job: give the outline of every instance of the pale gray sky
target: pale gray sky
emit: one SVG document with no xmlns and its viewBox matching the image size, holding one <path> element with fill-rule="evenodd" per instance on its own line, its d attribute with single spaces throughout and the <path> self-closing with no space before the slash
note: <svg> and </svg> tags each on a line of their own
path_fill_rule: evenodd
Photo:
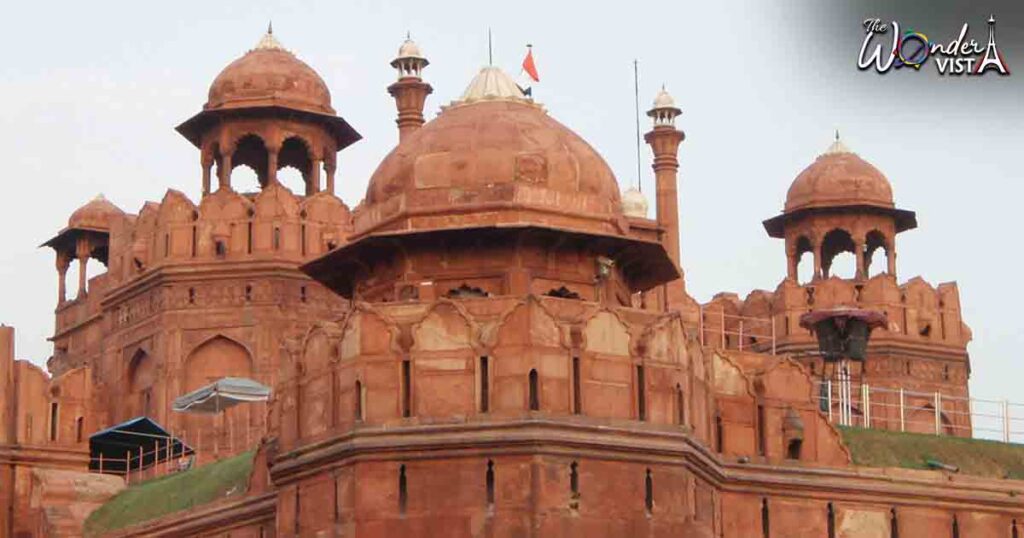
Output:
<svg viewBox="0 0 1024 538">
<path fill-rule="evenodd" d="M 49 354 L 57 283 L 52 251 L 36 247 L 64 225 L 71 211 L 101 192 L 125 210 L 136 212 L 146 200 L 160 200 L 168 187 L 199 196 L 199 154 L 172 128 L 201 109 L 210 82 L 223 67 L 254 45 L 271 18 L 280 41 L 325 77 L 337 109 L 365 138 L 342 153 L 339 162 L 340 194 L 351 207 L 360 201 L 373 168 L 397 141 L 394 104 L 385 89 L 395 76 L 388 65 L 408 29 L 432 62 L 424 74 L 436 89 L 426 105 L 431 115 L 461 92 L 487 57 L 487 28 L 493 28 L 495 63 L 516 74 L 527 43 L 532 43 L 542 80 L 534 95 L 555 117 L 578 132 L 604 155 L 626 189 L 635 178 L 632 59 L 641 60 L 641 105 L 646 108 L 663 82 L 685 112 L 678 124 L 688 133 L 681 150 L 682 251 L 690 291 L 703 302 L 722 289 L 744 295 L 753 288 L 773 289 L 785 274 L 783 244 L 766 236 L 760 221 L 780 211 L 790 181 L 828 145 L 837 126 L 849 146 L 881 169 L 892 181 L 898 206 L 917 211 L 921 227 L 898 238 L 900 279 L 920 275 L 934 284 L 955 279 L 960 285 L 965 317 L 974 331 L 972 391 L 977 396 L 1020 400 L 1021 323 L 1020 246 L 1015 242 L 1024 194 L 1020 153 L 1024 112 L 1024 11 L 1013 2 L 819 2 L 616 2 L 346 1 L 322 2 L 19 2 L 5 6 L 0 43 L 0 143 L 5 189 L 0 202 L 0 228 L 7 231 L 0 254 L 0 321 L 18 328 L 18 356 L 42 363 Z M 940 79 L 931 68 L 885 75 L 857 71 L 855 65 L 861 39 L 860 21 L 868 16 L 895 17 L 941 41 L 951 40 L 965 21 L 981 41 L 989 11 L 997 15 L 1000 46 L 1014 75 Z M 643 182 L 652 191 L 648 149 L 644 147 Z"/>
</svg>

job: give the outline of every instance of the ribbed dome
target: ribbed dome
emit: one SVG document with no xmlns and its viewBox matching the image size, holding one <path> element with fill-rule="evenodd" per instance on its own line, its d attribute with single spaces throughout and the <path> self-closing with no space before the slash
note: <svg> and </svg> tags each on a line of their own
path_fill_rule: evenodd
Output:
<svg viewBox="0 0 1024 538">
<path fill-rule="evenodd" d="M 110 217 L 124 216 L 124 212 L 119 208 L 110 202 L 101 194 L 72 213 L 68 221 L 68 228 L 83 228 L 97 230 L 109 230 Z"/>
<path fill-rule="evenodd" d="M 875 167 L 847 149 L 838 139 L 828 150 L 797 176 L 788 191 L 785 207 L 787 213 L 801 209 L 827 207 L 861 205 L 894 208 L 894 203 L 891 185 L 884 175 Z"/>
<path fill-rule="evenodd" d="M 492 98 L 469 103 L 454 104 L 406 139 L 384 159 L 371 178 L 366 196 L 366 213 L 374 213 L 374 206 L 402 206 L 405 210 L 444 211 L 452 215 L 443 219 L 445 227 L 460 227 L 463 220 L 478 222 L 472 215 L 481 204 L 511 204 L 517 207 L 572 216 L 577 225 L 582 221 L 605 221 L 600 227 L 605 234 L 614 230 L 607 224 L 622 217 L 619 188 L 612 172 L 601 156 L 578 135 L 552 118 L 538 105 L 519 99 Z M 357 218 L 357 233 L 373 226 L 385 213 L 401 209 L 383 209 L 365 221 Z M 486 209 L 489 218 L 494 218 L 494 209 Z"/>
<path fill-rule="evenodd" d="M 218 75 L 210 87 L 205 110 L 237 108 L 252 106 L 279 106 L 323 114 L 334 114 L 330 93 L 324 81 L 313 69 L 281 46 L 269 30 L 255 48 L 230 64 Z"/>
</svg>

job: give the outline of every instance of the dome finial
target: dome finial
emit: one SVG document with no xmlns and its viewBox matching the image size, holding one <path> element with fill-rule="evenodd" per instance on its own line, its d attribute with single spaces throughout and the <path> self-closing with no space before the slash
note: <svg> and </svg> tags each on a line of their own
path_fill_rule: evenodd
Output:
<svg viewBox="0 0 1024 538">
<path fill-rule="evenodd" d="M 824 155 L 840 154 L 853 152 L 841 141 L 839 129 L 837 127 L 834 132 L 834 142 L 828 147 L 824 153 Z"/>
<path fill-rule="evenodd" d="M 285 50 L 279 41 L 274 37 L 273 33 L 272 20 L 268 24 L 267 31 L 257 44 L 254 50 Z"/>
</svg>

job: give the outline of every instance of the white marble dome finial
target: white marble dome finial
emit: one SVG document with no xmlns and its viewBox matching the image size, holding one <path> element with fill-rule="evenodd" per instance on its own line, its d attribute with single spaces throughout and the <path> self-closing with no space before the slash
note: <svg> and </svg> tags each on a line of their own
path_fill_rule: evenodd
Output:
<svg viewBox="0 0 1024 538">
<path fill-rule="evenodd" d="M 841 141 L 839 130 L 836 128 L 835 133 L 834 140 L 830 146 L 826 149 L 823 155 L 828 155 L 850 153 L 854 153 Z"/>
</svg>

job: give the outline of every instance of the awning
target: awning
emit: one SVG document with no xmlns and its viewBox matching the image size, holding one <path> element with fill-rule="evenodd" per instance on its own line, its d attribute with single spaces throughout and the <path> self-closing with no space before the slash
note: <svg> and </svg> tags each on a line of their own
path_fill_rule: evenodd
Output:
<svg viewBox="0 0 1024 538">
<path fill-rule="evenodd" d="M 232 377 L 226 377 L 182 396 L 174 400 L 172 409 L 177 412 L 215 414 L 241 403 L 268 401 L 271 392 L 269 388 L 252 379 Z"/>
<path fill-rule="evenodd" d="M 133 469 L 138 469 L 140 465 L 140 449 L 142 454 L 141 465 L 145 469 L 157 463 L 176 458 L 194 453 L 193 449 L 177 437 L 172 438 L 166 430 L 148 417 L 137 417 L 91 435 L 89 439 L 90 455 L 90 470 L 113 474 L 125 474 L 127 464 Z"/>
</svg>

